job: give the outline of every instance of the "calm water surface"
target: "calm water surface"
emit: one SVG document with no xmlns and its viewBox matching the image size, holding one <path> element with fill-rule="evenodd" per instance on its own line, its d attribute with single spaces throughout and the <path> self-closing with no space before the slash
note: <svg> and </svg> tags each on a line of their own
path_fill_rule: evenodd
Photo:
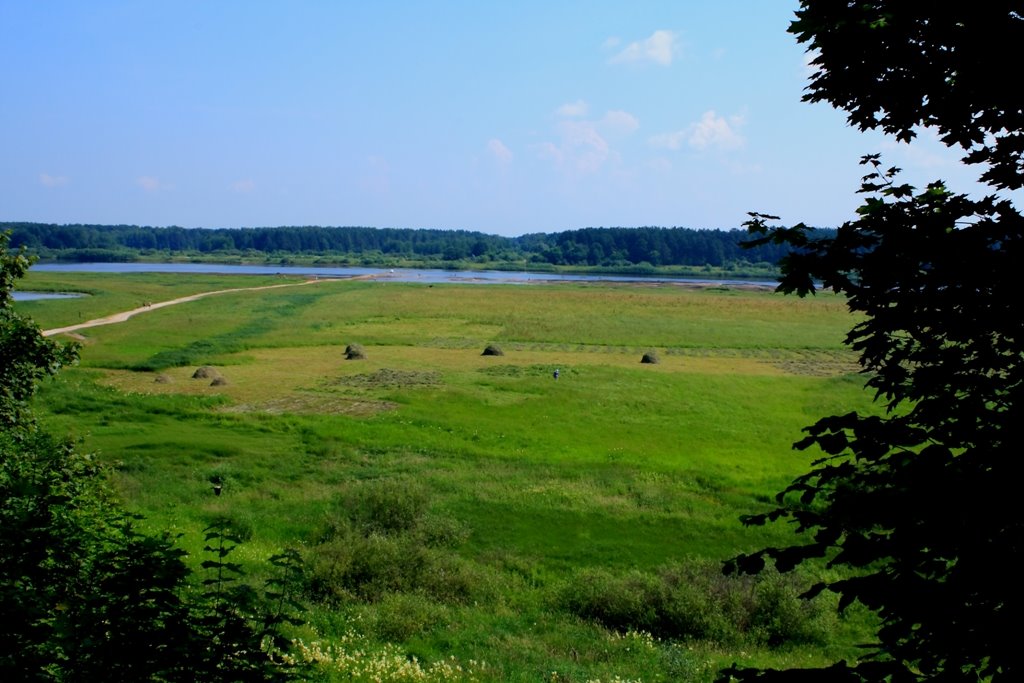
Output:
<svg viewBox="0 0 1024 683">
<path fill-rule="evenodd" d="M 726 279 L 656 276 L 651 277 L 614 275 L 541 273 L 521 271 L 453 271 L 437 269 L 381 269 L 354 267 L 331 267 L 174 263 L 38 263 L 32 267 L 37 271 L 67 272 L 122 273 L 152 272 L 192 274 L 216 274 L 301 275 L 338 278 L 367 277 L 398 282 L 446 283 L 508 283 L 525 284 L 555 281 L 612 282 L 668 282 L 702 284 L 776 286 L 778 282 L 763 280 Z"/>
<path fill-rule="evenodd" d="M 74 293 L 35 292 L 33 291 L 13 291 L 12 296 L 13 300 L 18 301 L 44 300 L 51 299 L 81 298 L 84 294 Z"/>
</svg>

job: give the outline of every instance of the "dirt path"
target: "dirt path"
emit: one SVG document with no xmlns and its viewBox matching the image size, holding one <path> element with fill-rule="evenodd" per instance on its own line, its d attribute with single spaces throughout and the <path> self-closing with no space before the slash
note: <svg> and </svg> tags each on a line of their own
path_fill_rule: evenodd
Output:
<svg viewBox="0 0 1024 683">
<path fill-rule="evenodd" d="M 68 333 L 72 333 L 82 329 L 123 322 L 138 314 L 211 296 L 235 292 L 263 290 L 286 287 L 302 286 L 329 280 L 310 279 L 297 283 L 290 283 L 244 288 L 236 288 L 204 292 L 162 302 L 148 304 L 131 310 L 118 313 L 77 324 L 43 331 L 43 336 L 51 336 Z"/>
</svg>

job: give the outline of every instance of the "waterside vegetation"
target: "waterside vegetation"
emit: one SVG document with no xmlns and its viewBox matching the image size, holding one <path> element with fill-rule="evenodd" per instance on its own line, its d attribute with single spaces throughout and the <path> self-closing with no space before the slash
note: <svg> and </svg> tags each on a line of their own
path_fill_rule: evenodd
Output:
<svg viewBox="0 0 1024 683">
<path fill-rule="evenodd" d="M 790 248 L 769 244 L 750 251 L 740 247 L 744 235 L 740 231 L 651 227 L 629 228 L 594 228 L 508 237 L 463 230 L 307 226 L 266 228 L 214 229 L 157 228 L 146 226 L 63 225 L 30 223 L 0 223 L 0 230 L 11 230 L 11 245 L 48 260 L 117 262 L 138 261 L 182 261 L 290 265 L 331 265 L 385 267 L 422 267 L 642 274 L 717 275 L 761 277 L 777 274 L 777 264 Z M 830 235 L 833 231 L 821 230 L 821 236 Z"/>
</svg>

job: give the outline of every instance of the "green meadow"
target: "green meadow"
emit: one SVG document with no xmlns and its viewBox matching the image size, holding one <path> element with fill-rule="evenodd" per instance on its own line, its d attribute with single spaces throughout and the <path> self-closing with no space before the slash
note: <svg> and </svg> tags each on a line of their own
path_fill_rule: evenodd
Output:
<svg viewBox="0 0 1024 683">
<path fill-rule="evenodd" d="M 113 488 L 150 531 L 171 530 L 197 566 L 202 559 L 203 528 L 226 516 L 246 540 L 236 553 L 255 585 L 267 577 L 266 558 L 288 546 L 300 549 L 307 567 L 302 587 L 307 624 L 294 634 L 316 680 L 630 681 L 709 680 L 726 664 L 797 665 L 854 657 L 864 615 L 836 616 L 826 597 L 811 603 L 796 598 L 814 576 L 723 577 L 721 560 L 790 537 L 788 528 L 744 528 L 738 517 L 768 509 L 776 492 L 807 467 L 814 454 L 791 450 L 803 427 L 835 411 L 870 410 L 870 398 L 843 338 L 853 323 L 843 299 L 826 293 L 805 300 L 756 289 L 618 284 L 463 285 L 326 280 L 299 286 L 224 294 L 145 312 L 124 323 L 80 330 L 81 362 L 45 385 L 36 402 L 43 423 L 110 463 Z M 18 303 L 45 330 L 203 291 L 302 281 L 272 277 L 30 273 L 23 289 L 87 292 L 86 298 Z M 345 360 L 345 348 L 362 344 L 366 359 Z M 192 378 L 201 365 L 213 368 L 219 381 Z M 501 357 L 480 354 L 489 343 L 503 349 Z M 645 352 L 657 353 L 659 364 L 640 364 Z"/>
</svg>

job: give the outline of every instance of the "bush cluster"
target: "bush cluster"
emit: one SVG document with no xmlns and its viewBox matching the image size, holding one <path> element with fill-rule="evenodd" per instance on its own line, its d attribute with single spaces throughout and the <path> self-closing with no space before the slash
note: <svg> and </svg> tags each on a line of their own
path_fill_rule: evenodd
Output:
<svg viewBox="0 0 1024 683">
<path fill-rule="evenodd" d="M 428 496 L 424 489 L 410 482 L 398 480 L 355 482 L 340 493 L 333 511 L 322 525 L 309 554 L 309 572 L 308 591 L 311 598 L 332 602 L 354 600 L 376 603 L 395 593 L 420 593 L 440 602 L 462 603 L 488 595 L 489 580 L 482 570 L 452 552 L 467 536 L 467 530 L 452 519 L 430 513 Z"/>
<path fill-rule="evenodd" d="M 804 589 L 799 578 L 769 570 L 757 577 L 724 576 L 717 565 L 709 562 L 691 562 L 664 567 L 654 573 L 635 570 L 617 574 L 607 569 L 582 569 L 557 593 L 556 601 L 560 607 L 580 617 L 619 631 L 644 630 L 663 638 L 705 640 L 734 645 L 740 644 L 777 646 L 799 643 L 821 645 L 834 628 L 835 613 L 822 597 L 809 600 L 800 597 Z"/>
</svg>

